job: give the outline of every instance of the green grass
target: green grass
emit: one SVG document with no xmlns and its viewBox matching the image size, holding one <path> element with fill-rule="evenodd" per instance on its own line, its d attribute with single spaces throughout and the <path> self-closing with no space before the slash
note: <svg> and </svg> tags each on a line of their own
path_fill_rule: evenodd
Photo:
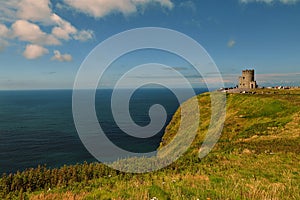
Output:
<svg viewBox="0 0 300 200">
<path fill-rule="evenodd" d="M 156 172 L 141 174 L 132 174 L 119 172 L 97 163 L 72 166 L 66 166 L 55 171 L 44 168 L 28 170 L 24 172 L 2 178 L 0 182 L 0 199 L 117 199 L 166 199 L 271 199 L 300 199 L 300 112 L 300 90 L 283 91 L 275 90 L 256 90 L 256 94 L 251 95 L 245 94 L 228 94 L 226 119 L 221 137 L 210 154 L 202 159 L 198 158 L 199 149 L 206 134 L 211 115 L 210 106 L 210 97 L 208 93 L 198 96 L 201 113 L 200 122 L 190 120 L 190 126 L 198 126 L 198 133 L 191 146 L 185 154 L 169 166 Z M 171 142 L 179 127 L 181 110 L 179 108 L 166 130 L 162 141 L 161 147 Z M 135 158 L 121 162 L 136 162 Z M 143 167 L 143 163 L 138 163 L 139 167 Z M 188 110 L 192 116 L 193 110 Z M 52 191 L 47 191 L 50 186 Z"/>
</svg>

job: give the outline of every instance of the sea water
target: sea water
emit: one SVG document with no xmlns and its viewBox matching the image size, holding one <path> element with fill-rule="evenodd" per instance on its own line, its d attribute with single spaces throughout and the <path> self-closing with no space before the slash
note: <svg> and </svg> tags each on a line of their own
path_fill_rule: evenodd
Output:
<svg viewBox="0 0 300 200">
<path fill-rule="evenodd" d="M 72 110 L 72 90 L 37 90 L 35 91 L 0 91 L 0 173 L 8 173 L 45 164 L 49 167 L 59 167 L 65 164 L 67 165 L 79 163 L 97 161 L 85 148 L 80 139 L 77 132 L 73 121 Z M 144 88 L 136 91 L 131 98 L 129 107 L 131 116 L 135 123 L 140 126 L 145 126 L 150 123 L 149 108 L 155 104 L 160 104 L 165 108 L 167 115 L 167 119 L 165 124 L 157 134 L 149 138 L 135 138 L 126 134 L 119 128 L 114 120 L 111 110 L 111 99 L 112 89 L 97 90 L 95 101 L 95 105 L 99 123 L 109 139 L 115 144 L 121 148 L 133 152 L 143 152 L 143 153 L 155 151 L 159 145 L 166 126 L 170 121 L 174 113 L 180 105 L 176 97 L 170 90 L 163 88 L 156 89 L 152 88 Z M 208 91 L 205 89 L 195 89 L 195 93 L 198 94 Z M 191 98 L 187 94 L 184 99 Z M 186 90 L 182 89 L 183 96 Z"/>
</svg>

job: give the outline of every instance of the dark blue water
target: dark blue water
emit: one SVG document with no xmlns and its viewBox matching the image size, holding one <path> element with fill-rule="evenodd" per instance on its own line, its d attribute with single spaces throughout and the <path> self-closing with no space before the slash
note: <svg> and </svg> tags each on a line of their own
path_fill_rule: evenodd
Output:
<svg viewBox="0 0 300 200">
<path fill-rule="evenodd" d="M 58 167 L 67 164 L 72 164 L 81 163 L 85 161 L 91 162 L 96 161 L 85 148 L 81 142 L 75 128 L 72 115 L 72 90 L 53 90 L 51 91 L 0 91 L 0 173 L 5 173 L 14 172 L 28 168 L 35 167 L 40 164 L 45 164 L 49 167 Z M 110 108 L 110 99 L 112 90 L 101 90 L 97 91 L 95 102 L 99 122 L 110 140 L 120 147 L 129 151 L 136 152 L 150 152 L 156 149 L 159 145 L 165 127 L 178 107 L 179 103 L 173 93 L 166 89 L 140 89 L 134 93 L 130 102 L 130 112 L 133 119 L 138 125 L 143 126 L 147 125 L 150 121 L 148 114 L 149 108 L 154 104 L 160 104 L 164 106 L 167 112 L 168 117 L 165 125 L 159 133 L 152 137 L 145 139 L 135 138 L 127 135 L 120 130 L 114 121 Z M 195 89 L 195 93 L 199 94 L 205 91 L 205 89 Z M 187 100 L 191 96 L 186 96 Z"/>
</svg>

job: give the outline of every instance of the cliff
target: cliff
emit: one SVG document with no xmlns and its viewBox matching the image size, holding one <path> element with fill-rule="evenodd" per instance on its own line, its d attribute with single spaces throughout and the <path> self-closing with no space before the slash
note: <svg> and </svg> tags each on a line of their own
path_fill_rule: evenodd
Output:
<svg viewBox="0 0 300 200">
<path fill-rule="evenodd" d="M 173 163 L 167 167 L 155 172 L 141 174 L 125 173 L 111 169 L 100 163 L 86 163 L 73 166 L 65 166 L 59 169 L 49 169 L 42 167 L 31 169 L 12 175 L 4 175 L 0 180 L 0 198 L 5 199 L 179 199 L 291 199 L 300 199 L 300 178 L 299 174 L 300 168 L 300 90 L 254 90 L 255 94 L 227 94 L 226 118 L 223 131 L 219 140 L 213 149 L 206 157 L 199 159 L 199 149 L 207 132 L 211 117 L 210 104 L 210 94 L 206 93 L 196 97 L 200 106 L 200 121 L 189 120 L 189 126 L 198 127 L 198 132 L 195 139 L 186 153 Z M 160 149 L 171 142 L 177 132 L 180 121 L 181 112 L 180 107 L 167 128 L 161 144 Z M 148 167 L 131 159 L 121 161 L 126 168 L 126 163 L 132 162 L 141 167 Z M 191 116 L 196 112 L 192 109 L 187 109 L 187 117 Z M 191 99 L 183 104 L 189 108 Z M 189 127 L 183 131 L 188 134 Z"/>
</svg>

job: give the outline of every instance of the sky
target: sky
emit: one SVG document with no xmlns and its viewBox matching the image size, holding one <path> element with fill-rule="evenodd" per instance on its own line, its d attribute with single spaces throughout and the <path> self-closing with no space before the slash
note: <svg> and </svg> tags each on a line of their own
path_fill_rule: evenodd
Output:
<svg viewBox="0 0 300 200">
<path fill-rule="evenodd" d="M 185 1 L 179 0 L 39 0 L 0 0 L 0 90 L 47 89 L 71 89 L 80 66 L 92 50 L 100 43 L 118 33 L 135 28 L 150 27 L 160 27 L 175 30 L 187 35 L 202 45 L 219 68 L 226 86 L 235 86 L 243 69 L 255 69 L 258 84 L 263 86 L 278 85 L 300 85 L 300 0 L 189 0 Z M 169 53 L 151 50 L 147 50 L 129 54 L 113 63 L 103 80 L 102 87 L 112 87 L 119 77 L 133 66 L 144 63 L 155 62 L 169 65 L 189 78 L 195 87 L 202 87 L 203 83 L 191 66 L 183 60 Z M 169 80 L 177 86 L 181 85 L 175 80 Z"/>
</svg>

